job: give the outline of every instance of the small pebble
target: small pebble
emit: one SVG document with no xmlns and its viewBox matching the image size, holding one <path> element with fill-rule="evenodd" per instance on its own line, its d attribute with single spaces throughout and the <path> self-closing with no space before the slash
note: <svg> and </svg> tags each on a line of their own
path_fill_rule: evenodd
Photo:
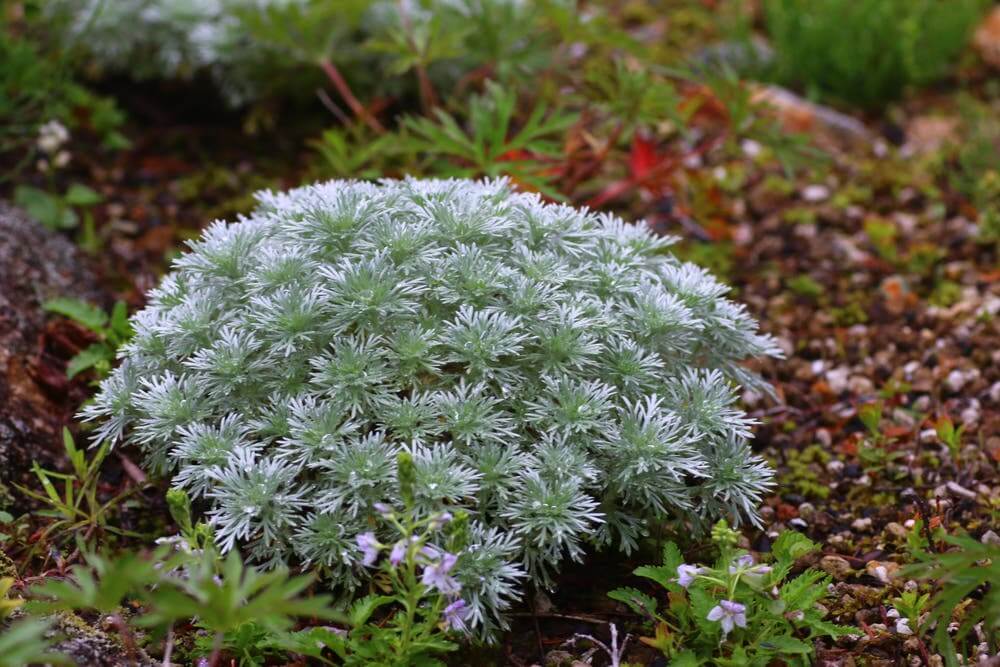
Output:
<svg viewBox="0 0 1000 667">
<path fill-rule="evenodd" d="M 831 391 L 835 394 L 841 394 L 848 388 L 849 370 L 845 365 L 826 372 L 825 379 Z"/>
<path fill-rule="evenodd" d="M 853 569 L 847 560 L 839 556 L 833 555 L 825 555 L 820 559 L 819 566 L 823 571 L 831 575 L 834 579 L 841 580 L 845 579 L 853 573 Z"/>
<path fill-rule="evenodd" d="M 945 380 L 945 386 L 953 393 L 958 393 L 966 383 L 966 377 L 964 372 L 958 368 L 949 373 Z"/>
<path fill-rule="evenodd" d="M 976 493 L 965 488 L 953 481 L 949 481 L 945 486 L 948 491 L 954 495 L 960 496 L 972 500 L 976 500 Z"/>
<path fill-rule="evenodd" d="M 826 186 L 818 184 L 814 184 L 804 187 L 801 193 L 802 199 L 807 202 L 814 203 L 820 202 L 826 200 L 830 195 L 830 190 Z"/>
<path fill-rule="evenodd" d="M 850 377 L 847 383 L 847 386 L 850 392 L 856 395 L 867 395 L 874 392 L 874 386 L 872 382 L 869 378 L 859 375 L 855 375 Z"/>
<path fill-rule="evenodd" d="M 962 411 L 960 417 L 962 423 L 968 428 L 973 428 L 979 423 L 981 416 L 981 411 L 979 401 L 975 399 L 971 399 L 969 406 Z"/>
<path fill-rule="evenodd" d="M 888 534 L 898 539 L 905 539 L 907 535 L 907 530 L 900 524 L 896 522 L 891 522 L 887 524 L 885 529 Z"/>
<path fill-rule="evenodd" d="M 852 522 L 852 529 L 859 531 L 869 531 L 872 526 L 872 518 L 859 518 Z"/>
<path fill-rule="evenodd" d="M 747 157 L 752 159 L 755 158 L 761 154 L 763 148 L 760 143 L 751 139 L 744 139 L 741 143 L 741 148 L 743 152 Z"/>
</svg>

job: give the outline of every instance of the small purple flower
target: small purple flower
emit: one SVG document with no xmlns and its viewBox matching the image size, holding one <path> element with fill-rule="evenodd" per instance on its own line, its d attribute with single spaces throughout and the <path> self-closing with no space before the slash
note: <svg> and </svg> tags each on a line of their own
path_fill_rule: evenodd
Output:
<svg viewBox="0 0 1000 667">
<path fill-rule="evenodd" d="M 719 604 L 711 609 L 707 616 L 707 620 L 720 622 L 724 636 L 733 630 L 734 626 L 745 628 L 746 624 L 745 605 L 736 602 L 727 600 L 721 600 Z"/>
<path fill-rule="evenodd" d="M 445 511 L 431 519 L 429 523 L 430 529 L 435 531 L 439 530 L 453 519 L 453 515 L 449 512 Z"/>
<path fill-rule="evenodd" d="M 356 538 L 357 544 L 363 554 L 362 565 L 369 566 L 373 564 L 377 558 L 382 545 L 376 539 L 374 533 L 369 531 L 365 533 L 359 534 Z"/>
<path fill-rule="evenodd" d="M 701 573 L 702 568 L 697 566 L 685 564 L 682 564 L 677 567 L 677 573 L 678 577 L 676 581 L 682 587 L 686 588 L 693 583 L 697 575 Z"/>
<path fill-rule="evenodd" d="M 460 598 L 446 606 L 443 613 L 445 623 L 451 630 L 463 631 L 467 628 L 465 622 L 469 614 L 469 610 L 464 600 Z"/>
<path fill-rule="evenodd" d="M 396 542 L 391 551 L 389 557 L 390 564 L 394 567 L 398 566 L 402 561 L 406 554 L 408 544 L 408 540 L 404 539 Z"/>
<path fill-rule="evenodd" d="M 729 566 L 729 574 L 735 574 L 740 571 L 749 578 L 759 578 L 771 572 L 772 568 L 768 565 L 760 564 L 755 565 L 755 560 L 752 555 L 746 554 L 734 560 L 733 564 Z"/>
<path fill-rule="evenodd" d="M 729 567 L 729 574 L 735 574 L 738 569 L 745 569 L 754 565 L 755 561 L 752 555 L 748 554 L 744 554 L 733 561 L 733 562 Z"/>
<path fill-rule="evenodd" d="M 392 514 L 394 510 L 393 510 L 392 506 L 386 503 L 377 502 L 373 504 L 373 508 L 382 516 L 388 516 Z"/>
<path fill-rule="evenodd" d="M 457 561 L 457 556 L 446 552 L 442 554 L 441 559 L 431 563 L 426 566 L 423 572 L 421 581 L 426 586 L 436 589 L 445 594 L 457 594 L 461 588 L 460 584 L 448 574 L 454 566 Z"/>
</svg>

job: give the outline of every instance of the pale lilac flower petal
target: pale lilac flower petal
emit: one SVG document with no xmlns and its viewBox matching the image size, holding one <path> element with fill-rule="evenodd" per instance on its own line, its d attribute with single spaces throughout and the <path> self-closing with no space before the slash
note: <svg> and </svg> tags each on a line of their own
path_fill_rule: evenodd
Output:
<svg viewBox="0 0 1000 667">
<path fill-rule="evenodd" d="M 449 573 L 456 563 L 458 558 L 457 555 L 449 553 L 444 553 L 442 557 L 441 564 L 442 571 L 445 573 Z"/>
<path fill-rule="evenodd" d="M 695 579 L 702 569 L 700 567 L 686 564 L 682 564 L 677 567 L 677 572 L 678 576 L 676 581 L 682 587 L 687 588 Z"/>
<path fill-rule="evenodd" d="M 730 574 L 734 574 L 740 570 L 745 570 L 754 565 L 755 561 L 752 555 L 748 554 L 744 554 L 734 560 L 728 569 Z"/>
<path fill-rule="evenodd" d="M 719 604 L 712 608 L 707 616 L 708 621 L 719 621 L 724 635 L 732 631 L 736 626 L 741 627 L 746 627 L 746 618 L 745 613 L 746 609 L 744 605 L 733 601 L 725 600 L 721 600 Z"/>
<path fill-rule="evenodd" d="M 727 634 L 733 630 L 733 621 L 732 617 L 728 615 L 724 615 L 721 619 L 720 622 L 723 632 L 723 634 Z"/>
<path fill-rule="evenodd" d="M 373 564 L 377 558 L 381 545 L 376 539 L 373 532 L 367 532 L 358 535 L 356 538 L 357 544 L 361 550 L 363 555 L 362 562 L 363 566 L 369 566 Z"/>
<path fill-rule="evenodd" d="M 422 583 L 430 588 L 436 589 L 445 594 L 457 594 L 461 589 L 460 584 L 448 574 L 454 566 L 457 560 L 457 556 L 449 553 L 444 553 L 439 561 L 432 562 L 426 566 L 422 574 Z"/>
<path fill-rule="evenodd" d="M 408 544 L 408 540 L 403 539 L 396 542 L 391 551 L 389 557 L 390 564 L 394 567 L 399 565 L 402 561 L 406 554 Z"/>
<path fill-rule="evenodd" d="M 463 631 L 467 628 L 465 622 L 469 615 L 470 610 L 468 609 L 464 600 L 459 598 L 447 606 L 443 612 L 444 620 L 447 626 L 451 629 L 461 631 Z"/>
</svg>

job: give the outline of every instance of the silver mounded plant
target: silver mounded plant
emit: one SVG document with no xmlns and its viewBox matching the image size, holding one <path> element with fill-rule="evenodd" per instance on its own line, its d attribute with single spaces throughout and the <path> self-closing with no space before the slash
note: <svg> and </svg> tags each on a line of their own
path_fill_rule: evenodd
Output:
<svg viewBox="0 0 1000 667">
<path fill-rule="evenodd" d="M 188 79 L 200 74 L 208 74 L 232 107 L 244 104 L 259 96 L 266 65 L 276 57 L 273 50 L 248 37 L 240 18 L 241 12 L 264 12 L 297 6 L 305 6 L 308 0 L 48 0 L 42 9 L 63 42 L 78 43 L 94 70 L 126 74 L 137 79 L 162 78 Z"/>
<path fill-rule="evenodd" d="M 772 471 L 749 447 L 751 421 L 736 405 L 737 386 L 765 386 L 741 364 L 749 357 L 780 354 L 776 344 L 710 274 L 669 254 L 672 241 L 616 217 L 543 202 L 539 196 L 514 192 L 506 181 L 409 180 L 373 182 L 332 181 L 282 193 L 260 193 L 257 211 L 236 223 L 215 222 L 194 242 L 132 320 L 135 335 L 84 417 L 99 421 L 96 439 L 137 443 L 153 469 L 207 502 L 216 537 L 224 550 L 241 546 L 259 562 L 301 561 L 320 568 L 339 586 L 352 587 L 365 575 L 355 540 L 360 533 L 388 531 L 375 504 L 397 504 L 396 454 L 407 451 L 415 462 L 414 503 L 420 513 L 465 510 L 472 514 L 471 541 L 455 569 L 475 624 L 486 633 L 496 626 L 526 577 L 549 586 L 561 560 L 582 558 L 586 545 L 633 550 L 651 523 L 674 517 L 702 527 L 719 517 L 756 523 L 756 507 L 772 484 Z"/>
<path fill-rule="evenodd" d="M 542 11 L 529 0 L 46 0 L 42 8 L 55 44 L 76 46 L 91 72 L 121 73 L 136 79 L 189 79 L 205 74 L 231 106 L 237 107 L 271 96 L 300 98 L 314 91 L 321 67 L 325 70 L 337 63 L 353 86 L 400 94 L 401 76 L 412 68 L 413 57 L 424 58 L 430 50 L 436 54 L 425 63 L 429 76 L 438 86 L 450 88 L 469 71 L 488 64 L 503 79 L 551 65 L 552 40 L 539 38 Z M 416 42 L 434 44 L 415 53 Z M 573 15 L 568 5 L 561 10 Z"/>
</svg>

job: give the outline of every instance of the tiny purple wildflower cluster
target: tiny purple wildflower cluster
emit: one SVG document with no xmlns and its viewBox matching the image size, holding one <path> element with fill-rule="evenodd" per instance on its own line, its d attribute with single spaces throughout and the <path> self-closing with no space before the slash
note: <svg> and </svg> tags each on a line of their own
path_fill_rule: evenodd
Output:
<svg viewBox="0 0 1000 667">
<path fill-rule="evenodd" d="M 827 586 L 833 579 L 821 570 L 800 567 L 805 555 L 819 551 L 819 546 L 801 533 L 789 530 L 782 533 L 774 540 L 764 562 L 740 546 L 740 535 L 720 520 L 712 529 L 712 541 L 718 555 L 709 563 L 688 563 L 680 546 L 670 541 L 664 545 L 662 566 L 643 566 L 633 571 L 636 575 L 653 581 L 667 590 L 669 605 L 661 609 L 658 599 L 636 588 L 620 588 L 609 593 L 610 598 L 624 603 L 636 613 L 655 622 L 656 634 L 641 641 L 661 650 L 671 665 L 725 664 L 730 665 L 808 665 L 814 650 L 813 640 L 819 637 L 836 638 L 854 633 L 854 627 L 838 625 L 823 618 L 830 612 L 820 601 L 829 595 Z"/>
<path fill-rule="evenodd" d="M 415 567 L 422 568 L 420 582 L 429 593 L 435 591 L 446 598 L 449 602 L 442 612 L 443 621 L 448 629 L 465 632 L 470 610 L 465 601 L 460 597 L 461 585 L 451 574 L 458 560 L 457 555 L 425 543 L 426 535 L 405 535 L 391 546 L 381 543 L 370 530 L 356 536 L 357 547 L 362 553 L 362 564 L 367 567 L 374 566 L 382 550 L 389 549 L 388 568 L 393 571 L 409 562 Z M 448 512 L 442 512 L 431 517 L 426 523 L 429 532 L 438 532 L 455 518 Z M 394 508 L 380 502 L 377 510 L 384 518 L 393 519 Z"/>
<path fill-rule="evenodd" d="M 720 623 L 724 637 L 736 627 L 746 628 L 746 608 L 743 604 L 727 599 L 723 599 L 708 612 L 707 619 L 711 621 Z M 764 576 L 772 572 L 772 568 L 764 564 L 757 564 L 752 554 L 744 554 L 734 558 L 728 567 L 728 573 L 737 580 L 741 577 L 751 582 L 758 583 L 762 580 Z M 677 576 L 676 583 L 686 589 L 700 576 L 704 576 L 712 572 L 709 568 L 683 563 L 676 567 Z"/>
</svg>

